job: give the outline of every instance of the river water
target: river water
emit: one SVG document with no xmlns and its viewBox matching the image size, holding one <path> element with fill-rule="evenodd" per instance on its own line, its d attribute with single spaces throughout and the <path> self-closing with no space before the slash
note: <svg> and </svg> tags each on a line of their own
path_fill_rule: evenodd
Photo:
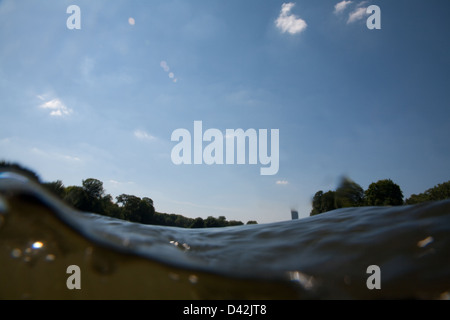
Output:
<svg viewBox="0 0 450 320">
<path fill-rule="evenodd" d="M 94 214 L 74 211 L 49 194 L 38 185 L 18 175 L 2 173 L 0 177 L 0 299 L 450 299 L 450 200 L 422 204 L 413 206 L 345 208 L 303 219 L 266 224 L 204 229 L 187 229 L 137 224 Z M 67 268 L 74 265 L 79 267 L 78 280 L 81 289 L 68 289 L 68 279 L 73 279 Z M 370 266 L 377 266 L 379 271 L 371 271 Z M 373 283 L 379 283 L 379 288 L 370 288 Z"/>
</svg>

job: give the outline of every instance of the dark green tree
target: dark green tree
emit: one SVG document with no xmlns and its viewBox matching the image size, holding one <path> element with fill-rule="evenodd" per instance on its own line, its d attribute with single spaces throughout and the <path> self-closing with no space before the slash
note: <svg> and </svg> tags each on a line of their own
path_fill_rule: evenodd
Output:
<svg viewBox="0 0 450 320">
<path fill-rule="evenodd" d="M 404 202 L 407 204 L 415 204 L 428 201 L 436 201 L 441 200 L 450 199 L 450 181 L 441 184 L 439 184 L 432 188 L 428 189 L 424 192 L 420 194 L 413 194 Z"/>
<path fill-rule="evenodd" d="M 115 203 L 114 202 L 112 197 L 110 194 L 106 194 L 108 195 L 103 196 L 101 200 L 100 199 L 102 210 L 102 214 L 106 215 L 107 216 L 120 219 L 124 219 L 121 208 Z"/>
<path fill-rule="evenodd" d="M 103 182 L 97 179 L 89 178 L 87 179 L 82 181 L 82 185 L 89 197 L 100 200 L 104 194 L 105 192 L 103 186 Z"/>
<path fill-rule="evenodd" d="M 141 218 L 139 210 L 139 208 L 141 200 L 139 197 L 132 195 L 124 194 L 122 194 L 116 197 L 117 203 L 121 204 L 122 211 L 122 215 L 124 219 L 129 221 L 136 222 L 141 222 Z"/>
<path fill-rule="evenodd" d="M 86 212 L 91 211 L 91 203 L 88 195 L 84 189 L 84 188 L 77 186 L 70 186 L 66 188 L 65 196 L 63 200 L 74 208 Z"/>
<path fill-rule="evenodd" d="M 219 216 L 217 220 L 217 223 L 219 227 L 225 227 L 229 224 L 228 223 L 225 216 Z"/>
<path fill-rule="evenodd" d="M 357 207 L 363 205 L 364 199 L 364 191 L 360 185 L 348 178 L 342 178 L 339 186 L 336 190 L 335 195 L 335 208 L 353 207 Z"/>
<path fill-rule="evenodd" d="M 313 216 L 322 213 L 330 211 L 336 209 L 335 200 L 335 191 L 330 190 L 325 193 L 322 192 L 324 191 L 318 191 L 315 195 L 313 199 L 313 208 L 309 216 Z"/>
<path fill-rule="evenodd" d="M 54 182 L 46 182 L 41 184 L 45 187 L 43 188 L 45 188 L 60 199 L 64 199 L 64 198 L 66 194 L 66 189 L 63 184 L 61 180 L 58 180 Z"/>
<path fill-rule="evenodd" d="M 403 194 L 399 186 L 390 179 L 383 179 L 385 180 L 380 180 L 375 183 L 371 183 L 368 188 L 365 192 L 365 201 L 366 205 L 371 206 L 395 206 L 403 204 Z"/>
<path fill-rule="evenodd" d="M 116 197 L 117 203 L 121 204 L 121 209 L 123 218 L 130 221 L 139 223 L 150 224 L 154 222 L 155 208 L 154 210 L 152 198 L 145 197 L 142 199 L 138 197 L 133 195 L 122 194 Z"/>
<path fill-rule="evenodd" d="M 99 214 L 104 214 L 104 209 L 102 205 L 102 198 L 105 193 L 103 186 L 103 182 L 97 179 L 91 178 L 86 179 L 82 181 L 82 187 L 86 194 L 88 198 L 88 205 L 86 211 L 87 211 Z"/>
<path fill-rule="evenodd" d="M 243 222 L 235 220 L 231 220 L 227 222 L 226 225 L 227 226 L 238 226 L 243 225 Z"/>
<path fill-rule="evenodd" d="M 205 223 L 203 219 L 200 217 L 198 217 L 194 219 L 190 226 L 190 228 L 203 228 L 205 227 Z"/>
<path fill-rule="evenodd" d="M 141 223 L 147 224 L 151 224 L 153 222 L 153 218 L 155 213 L 154 205 L 153 204 L 153 200 L 147 197 L 143 197 L 139 204 L 139 214 L 141 219 Z"/>
<path fill-rule="evenodd" d="M 325 193 L 324 193 L 322 197 L 322 204 L 321 211 L 323 212 L 327 212 L 336 209 L 335 202 L 335 192 L 333 191 L 329 191 Z"/>
<path fill-rule="evenodd" d="M 416 204 L 420 203 L 425 202 L 431 201 L 429 196 L 430 195 L 425 192 L 425 193 L 416 194 L 412 194 L 410 197 L 405 200 L 405 204 L 409 205 Z"/>
<path fill-rule="evenodd" d="M 310 212 L 310 216 L 316 215 L 322 213 L 322 202 L 323 192 L 322 190 L 318 190 L 320 191 L 316 192 L 313 198 L 312 203 L 312 211 Z"/>
<path fill-rule="evenodd" d="M 208 216 L 206 220 L 205 221 L 205 227 L 207 228 L 218 227 L 220 226 L 219 223 L 218 219 L 215 218 L 211 216 Z"/>
</svg>

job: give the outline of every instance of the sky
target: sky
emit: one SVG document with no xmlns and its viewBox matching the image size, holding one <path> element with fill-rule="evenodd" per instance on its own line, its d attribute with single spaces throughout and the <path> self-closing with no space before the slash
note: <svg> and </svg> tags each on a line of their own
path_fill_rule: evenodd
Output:
<svg viewBox="0 0 450 320">
<path fill-rule="evenodd" d="M 43 181 L 61 180 L 65 186 L 81 185 L 83 179 L 94 178 L 101 180 L 107 193 L 114 197 L 123 193 L 152 198 L 157 212 L 174 213 L 190 217 L 226 216 L 227 220 L 256 221 L 266 223 L 289 220 L 291 208 L 298 210 L 300 219 L 309 216 L 312 197 L 319 190 L 334 190 L 342 177 L 347 176 L 365 189 L 373 182 L 390 178 L 401 187 L 405 198 L 450 180 L 450 40 L 450 2 L 439 0 L 316 1 L 234 0 L 127 0 L 30 1 L 0 0 L 0 159 L 18 163 L 37 172 Z M 172 141 L 172 132 L 185 128 L 195 140 L 194 121 L 201 121 L 203 133 L 209 129 L 222 133 L 224 154 L 227 129 L 279 130 L 279 170 L 274 175 L 260 175 L 261 162 L 238 164 L 174 164 L 171 151 L 181 140 Z M 367 20 L 379 22 L 381 29 L 368 29 Z M 372 5 L 379 6 L 378 17 L 365 9 Z M 268 136 L 268 150 L 275 150 Z M 201 148 L 212 143 L 204 140 Z"/>
</svg>

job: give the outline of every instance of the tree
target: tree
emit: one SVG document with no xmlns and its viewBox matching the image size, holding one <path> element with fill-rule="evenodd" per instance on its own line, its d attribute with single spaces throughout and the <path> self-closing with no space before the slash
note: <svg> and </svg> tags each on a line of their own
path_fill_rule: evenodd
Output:
<svg viewBox="0 0 450 320">
<path fill-rule="evenodd" d="M 322 200 L 323 192 L 322 190 L 318 190 L 320 191 L 316 192 L 313 198 L 312 205 L 312 210 L 310 214 L 310 216 L 316 215 L 323 212 L 321 212 L 322 204 Z"/>
<path fill-rule="evenodd" d="M 61 180 L 58 180 L 54 182 L 50 182 L 42 183 L 42 184 L 46 189 L 56 196 L 61 199 L 65 199 L 64 198 L 66 194 L 66 189 L 63 184 Z"/>
<path fill-rule="evenodd" d="M 336 209 L 335 202 L 335 192 L 333 191 L 329 191 L 325 193 L 324 193 L 322 197 L 322 201 L 321 212 L 327 212 Z"/>
<path fill-rule="evenodd" d="M 102 205 L 102 198 L 105 192 L 103 188 L 103 182 L 97 179 L 89 178 L 82 181 L 82 187 L 88 198 L 88 202 L 86 211 L 87 211 L 99 214 L 104 214 L 104 209 Z"/>
<path fill-rule="evenodd" d="M 431 201 L 430 198 L 429 194 L 426 192 L 425 193 L 417 194 L 412 194 L 409 198 L 405 200 L 405 204 L 409 205 L 416 204 L 424 202 Z"/>
<path fill-rule="evenodd" d="M 219 227 L 219 224 L 217 219 L 211 216 L 210 217 L 209 215 L 205 221 L 205 226 L 206 228 Z"/>
<path fill-rule="evenodd" d="M 360 185 L 348 178 L 343 178 L 341 181 L 339 186 L 336 190 L 335 195 L 335 208 L 353 207 L 357 207 L 362 205 L 364 200 L 364 191 Z"/>
<path fill-rule="evenodd" d="M 330 190 L 325 193 L 322 192 L 324 191 L 318 191 L 315 195 L 313 199 L 313 208 L 310 214 L 310 216 L 316 215 L 321 213 L 330 211 L 336 209 L 335 200 L 335 191 Z"/>
<path fill-rule="evenodd" d="M 154 207 L 153 200 L 151 198 L 145 197 L 141 199 L 143 200 L 141 201 L 143 201 L 150 206 Z"/>
<path fill-rule="evenodd" d="M 399 186 L 390 179 L 383 179 L 385 180 L 380 180 L 375 183 L 370 184 L 368 188 L 365 192 L 365 201 L 366 205 L 371 206 L 395 206 L 403 204 L 403 194 Z"/>
<path fill-rule="evenodd" d="M 195 218 L 194 220 L 189 227 L 190 228 L 203 228 L 205 227 L 205 223 L 203 219 L 200 217 Z"/>
<path fill-rule="evenodd" d="M 153 200 L 145 196 L 143 199 L 133 195 L 122 194 L 116 197 L 117 202 L 122 205 L 122 215 L 125 220 L 147 224 L 153 223 L 154 221 L 155 210 L 153 206 Z"/>
<path fill-rule="evenodd" d="M 64 187 L 62 181 L 58 180 L 54 182 L 41 182 L 37 174 L 32 171 L 17 164 L 7 162 L 2 160 L 0 163 L 0 171 L 17 172 L 40 184 L 45 188 L 60 198 L 75 209 L 85 212 L 90 212 L 130 221 L 147 224 L 154 224 L 187 228 L 222 227 L 240 225 L 244 224 L 240 221 L 227 221 L 224 215 L 217 218 L 211 216 L 204 220 L 201 218 L 194 219 L 185 217 L 181 215 L 160 213 L 155 211 L 153 200 L 148 197 L 140 198 L 132 195 L 122 194 L 116 197 L 117 202 L 114 203 L 112 196 L 104 193 L 103 182 L 97 179 L 91 178 L 82 181 L 82 186 L 74 186 Z"/>
<path fill-rule="evenodd" d="M 145 197 L 140 201 L 139 206 L 139 210 L 138 214 L 140 215 L 141 221 L 142 223 L 146 224 L 150 224 L 152 223 L 155 212 L 155 210 L 153 204 L 153 200 L 147 197 Z"/>
<path fill-rule="evenodd" d="M 432 188 L 428 189 L 424 192 L 418 195 L 414 194 L 411 195 L 410 198 L 406 199 L 405 203 L 408 204 L 415 204 L 428 201 L 436 201 L 440 200 L 449 199 L 450 197 L 450 181 L 441 184 L 439 184 Z"/>
<path fill-rule="evenodd" d="M 66 188 L 66 194 L 63 200 L 70 205 L 76 209 L 87 212 L 88 210 L 89 212 L 91 207 L 90 203 L 89 198 L 84 188 L 77 186 L 70 186 Z"/>
<path fill-rule="evenodd" d="M 82 185 L 89 197 L 100 200 L 104 194 L 103 183 L 102 181 L 96 179 L 90 178 L 87 179 L 82 181 Z"/>
<path fill-rule="evenodd" d="M 253 220 L 249 220 L 247 223 L 247 225 L 254 224 L 258 224 L 257 221 Z"/>
<path fill-rule="evenodd" d="M 102 215 L 103 214 L 107 216 L 120 219 L 124 219 L 121 208 L 115 203 L 114 202 L 112 196 L 109 194 L 106 195 L 101 198 Z"/>
<path fill-rule="evenodd" d="M 228 225 L 227 220 L 226 222 L 226 217 L 224 216 L 219 216 L 217 222 L 218 226 L 220 227 L 224 227 Z"/>
<path fill-rule="evenodd" d="M 139 197 L 132 195 L 124 194 L 122 194 L 116 197 L 117 203 L 121 204 L 122 206 L 122 216 L 123 216 L 125 220 L 136 222 L 141 222 L 141 218 L 138 211 L 139 211 L 139 207 L 141 200 Z"/>
<path fill-rule="evenodd" d="M 335 192 L 330 190 L 325 193 L 321 190 L 315 193 L 312 202 L 312 209 L 309 216 L 313 216 L 321 213 L 330 211 L 335 209 L 347 207 L 355 207 L 363 205 L 364 199 L 364 191 L 360 185 L 356 183 L 352 180 L 348 178 L 342 178 L 338 187 Z"/>
</svg>

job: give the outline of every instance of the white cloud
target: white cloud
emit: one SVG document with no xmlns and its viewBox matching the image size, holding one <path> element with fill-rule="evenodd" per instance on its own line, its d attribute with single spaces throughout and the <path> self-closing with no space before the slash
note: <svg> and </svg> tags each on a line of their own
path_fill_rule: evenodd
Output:
<svg viewBox="0 0 450 320">
<path fill-rule="evenodd" d="M 334 13 L 337 14 L 341 13 L 342 12 L 346 9 L 348 5 L 352 3 L 353 2 L 349 0 L 347 1 L 345 0 L 340 2 L 335 5 L 335 9 Z"/>
<path fill-rule="evenodd" d="M 69 161 L 75 161 L 77 162 L 82 160 L 79 157 L 67 155 L 61 155 L 62 158 Z"/>
<path fill-rule="evenodd" d="M 354 11 L 349 14 L 349 17 L 347 21 L 348 24 L 351 23 L 355 22 L 359 20 L 363 19 L 366 14 L 367 7 L 359 7 L 358 9 L 357 7 Z"/>
<path fill-rule="evenodd" d="M 60 99 L 56 98 L 54 99 L 46 102 L 40 105 L 40 108 L 49 110 L 50 111 L 50 115 L 53 116 L 57 117 L 66 116 L 70 115 L 73 111 L 73 110 L 67 107 Z M 38 96 L 39 100 L 43 100 L 43 96 Z"/>
<path fill-rule="evenodd" d="M 125 182 L 119 181 L 112 179 L 109 180 L 105 182 L 113 188 L 122 187 L 129 185 L 135 184 L 133 181 L 129 181 Z"/>
<path fill-rule="evenodd" d="M 280 14 L 275 22 L 277 27 L 284 33 L 289 32 L 287 33 L 294 34 L 300 33 L 306 29 L 307 23 L 302 19 L 298 17 L 290 12 L 295 5 L 295 3 L 283 3 L 281 9 Z"/>
<path fill-rule="evenodd" d="M 275 182 L 277 183 L 275 184 L 280 185 L 287 185 L 289 182 L 286 180 L 279 180 Z"/>
<path fill-rule="evenodd" d="M 38 156 L 45 158 L 55 159 L 62 160 L 66 162 L 74 163 L 75 162 L 79 162 L 83 161 L 79 157 L 53 151 L 46 151 L 36 147 L 32 147 L 30 150 L 32 153 Z"/>
<path fill-rule="evenodd" d="M 142 140 L 153 140 L 157 139 L 153 136 L 142 130 L 135 130 L 134 133 L 134 135 L 137 139 Z"/>
</svg>

